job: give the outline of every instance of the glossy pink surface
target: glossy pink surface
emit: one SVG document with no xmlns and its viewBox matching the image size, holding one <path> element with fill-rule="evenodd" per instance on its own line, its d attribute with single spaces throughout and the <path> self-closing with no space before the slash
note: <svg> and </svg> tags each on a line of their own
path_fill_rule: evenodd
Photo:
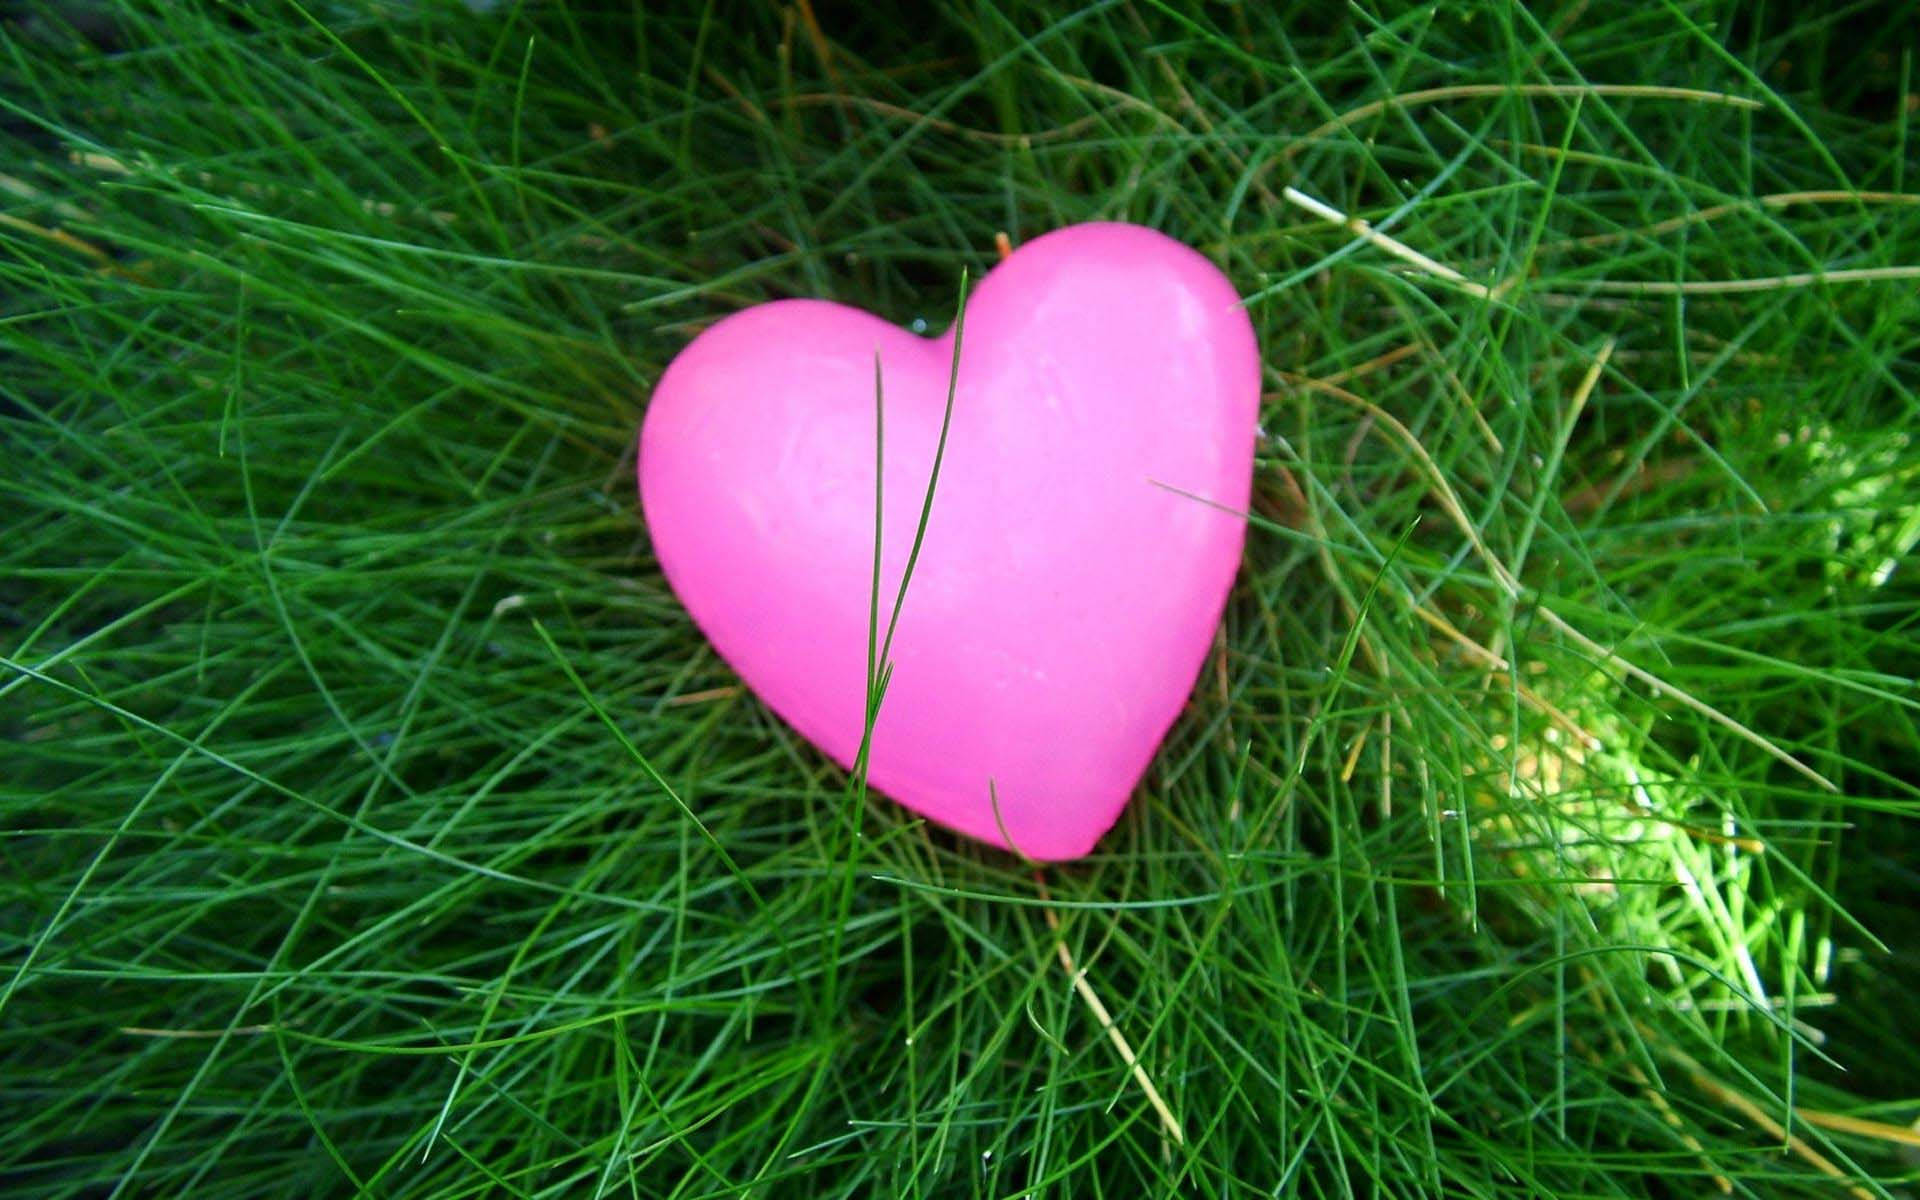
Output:
<svg viewBox="0 0 1920 1200">
<path fill-rule="evenodd" d="M 1044 861 L 1082 856 L 1114 822 L 1195 683 L 1241 555 L 1261 376 L 1255 335 L 1230 282 L 1198 253 L 1154 231 L 1120 223 L 1067 227 L 1024 245 L 980 282 L 968 304 L 951 431 L 927 531 L 893 644 L 894 674 L 874 729 L 869 779 L 875 789 L 944 826 Z M 652 396 L 639 444 L 640 493 L 653 544 L 669 582 L 717 650 L 772 709 L 842 765 L 853 763 L 862 737 L 874 540 L 876 353 L 884 383 L 883 630 L 918 524 L 946 399 L 953 334 L 926 340 L 854 308 L 797 299 L 749 308 L 706 329 L 670 365 Z"/>
</svg>

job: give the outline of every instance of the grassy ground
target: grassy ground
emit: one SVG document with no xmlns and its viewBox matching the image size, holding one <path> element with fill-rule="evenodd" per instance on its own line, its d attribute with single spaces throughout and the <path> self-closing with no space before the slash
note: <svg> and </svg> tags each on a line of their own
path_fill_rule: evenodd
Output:
<svg viewBox="0 0 1920 1200">
<path fill-rule="evenodd" d="M 826 6 L 462 7 L 10 5 L 0 45 L 0 1115 L 0 1181 L 10 1196 L 1507 1196 L 1900 1196 L 1913 1187 L 1920 1097 L 1916 671 L 1920 671 L 1920 180 L 1912 3 L 1745 17 L 1718 3 L 1387 6 L 965 3 L 883 20 Z M 652 380 L 702 323 L 764 298 L 816 294 L 943 326 L 962 270 L 990 267 L 994 243 L 1097 217 L 1143 221 L 1203 248 L 1248 294 L 1270 372 L 1253 529 L 1216 658 L 1139 794 L 1096 858 L 1045 875 L 851 796 L 849 781 L 742 693 L 663 586 L 635 508 L 631 446 Z M 1295 195 L 1366 220 L 1431 264 L 1306 208 Z"/>
</svg>

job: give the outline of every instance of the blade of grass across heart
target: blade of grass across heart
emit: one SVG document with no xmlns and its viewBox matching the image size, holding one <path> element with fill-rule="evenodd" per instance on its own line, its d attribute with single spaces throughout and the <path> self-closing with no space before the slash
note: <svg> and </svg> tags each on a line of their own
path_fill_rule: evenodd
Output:
<svg viewBox="0 0 1920 1200">
<path fill-rule="evenodd" d="M 883 671 L 888 669 L 888 657 L 908 586 L 922 548 L 951 426 L 964 333 L 965 312 L 970 288 L 970 276 L 963 267 L 960 283 L 954 330 L 954 342 L 943 419 L 919 520 L 880 654 Z"/>
<path fill-rule="evenodd" d="M 828 942 L 824 1001 L 820 1019 L 831 1023 L 839 1006 L 838 952 L 851 908 L 856 848 L 859 842 L 861 817 L 868 793 L 868 768 L 873 729 L 884 692 L 886 675 L 879 643 L 879 607 L 884 541 L 884 383 L 881 356 L 876 348 L 874 360 L 875 466 L 873 564 L 870 582 L 865 695 L 862 736 L 850 774 L 842 816 L 843 843 L 835 858 L 841 875 Z M 809 1099 L 823 1080 L 824 1062 L 815 1072 L 809 1086 Z"/>
<path fill-rule="evenodd" d="M 942 422 L 914 536 L 883 637 L 879 636 L 879 595 L 881 570 L 884 449 L 883 379 L 879 355 L 875 355 L 876 462 L 874 565 L 870 603 L 867 680 L 867 704 L 861 741 L 854 765 L 852 788 L 864 800 L 873 729 L 892 669 L 890 654 L 908 589 L 923 546 L 951 427 L 960 358 L 963 344 L 965 311 L 969 290 L 969 277 L 963 268 L 958 297 L 948 384 Z"/>
<path fill-rule="evenodd" d="M 879 604 L 884 542 L 884 380 L 880 355 L 874 356 L 875 454 L 874 562 L 870 583 L 866 699 L 861 740 L 850 775 L 842 823 L 843 839 L 837 862 L 840 878 L 822 973 L 823 985 L 818 1012 L 824 1033 L 830 1036 L 842 1010 L 840 950 L 851 911 L 854 883 L 859 871 L 856 850 L 860 844 L 860 820 L 868 793 L 868 772 L 874 727 L 892 670 L 888 658 L 908 587 L 924 541 L 951 424 L 968 291 L 968 276 L 963 268 L 954 328 L 955 334 L 943 420 L 915 535 L 882 640 L 880 635 Z M 781 1159 L 825 1079 L 832 1059 L 825 1055 L 815 1067 L 801 1099 L 755 1179 L 765 1175 Z"/>
<path fill-rule="evenodd" d="M 851 774 L 843 826 L 845 836 L 839 860 L 842 876 L 825 967 L 826 982 L 822 1012 L 827 1020 L 839 1006 L 838 952 L 851 908 L 856 866 L 855 849 L 859 843 L 859 821 L 868 795 L 868 776 L 874 726 L 891 676 L 890 651 L 908 589 L 924 543 L 951 426 L 963 336 L 970 277 L 963 268 L 958 295 L 953 344 L 943 418 L 913 540 L 883 638 L 880 634 L 879 606 L 884 529 L 884 383 L 881 359 L 876 351 L 874 362 L 875 444 L 875 494 L 874 561 L 869 602 L 867 692 L 862 735 Z"/>
</svg>

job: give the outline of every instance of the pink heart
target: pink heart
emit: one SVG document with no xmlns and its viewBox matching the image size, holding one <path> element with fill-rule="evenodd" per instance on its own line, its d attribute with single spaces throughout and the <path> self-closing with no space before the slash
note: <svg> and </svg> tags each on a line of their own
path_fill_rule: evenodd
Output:
<svg viewBox="0 0 1920 1200">
<path fill-rule="evenodd" d="M 1239 561 L 1250 485 L 1261 368 L 1252 327 L 1230 282 L 1198 253 L 1148 228 L 1102 222 L 1068 227 L 1026 244 L 983 279 L 967 306 L 949 439 L 927 529 L 892 646 L 893 675 L 874 727 L 868 780 L 879 792 L 952 829 L 1043 861 L 1079 857 L 1113 824 L 1194 685 Z M 843 766 L 853 765 L 864 731 L 874 539 L 876 354 L 884 383 L 881 632 L 912 547 L 946 404 L 954 334 L 926 340 L 858 310 L 816 300 L 761 304 L 717 322 L 678 354 L 655 389 L 640 437 L 639 490 L 656 552 L 669 582 L 718 651 L 773 710 Z"/>
</svg>

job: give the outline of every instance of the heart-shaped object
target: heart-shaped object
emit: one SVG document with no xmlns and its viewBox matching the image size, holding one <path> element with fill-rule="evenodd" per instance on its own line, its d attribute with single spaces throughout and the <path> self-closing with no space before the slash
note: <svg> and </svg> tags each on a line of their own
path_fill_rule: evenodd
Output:
<svg viewBox="0 0 1920 1200">
<path fill-rule="evenodd" d="M 944 826 L 1041 861 L 1080 857 L 1111 827 L 1195 683 L 1240 558 L 1250 486 L 1261 371 L 1253 329 L 1230 282 L 1196 251 L 1144 227 L 1102 222 L 1064 228 L 1021 247 L 983 279 L 967 305 L 948 440 L 929 519 L 891 647 L 892 675 L 873 729 L 867 775 L 873 788 Z M 641 433 L 638 481 L 647 524 L 666 578 L 715 647 L 772 709 L 844 767 L 854 764 L 864 731 L 875 553 L 876 358 L 883 397 L 880 628 L 883 632 L 919 525 L 947 401 L 955 335 L 926 339 L 836 303 L 790 299 L 749 308 L 706 329 L 673 360 L 654 391 Z"/>
</svg>

